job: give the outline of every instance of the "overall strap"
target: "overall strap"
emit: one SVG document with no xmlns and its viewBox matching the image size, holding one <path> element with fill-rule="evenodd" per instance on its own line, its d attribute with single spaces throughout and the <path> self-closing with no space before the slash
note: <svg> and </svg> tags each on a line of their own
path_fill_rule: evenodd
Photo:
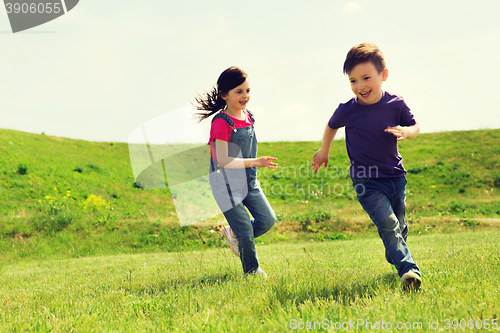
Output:
<svg viewBox="0 0 500 333">
<path fill-rule="evenodd" d="M 222 173 L 226 186 L 227 192 L 229 196 L 233 209 L 235 206 L 233 195 L 229 184 L 228 178 L 226 174 L 226 170 L 223 168 L 219 167 L 218 163 L 216 163 L 211 159 L 211 172 L 217 170 L 217 172 L 223 171 L 222 172 Z M 227 114 L 220 112 L 212 118 L 212 122 L 216 119 L 222 119 L 226 121 L 229 125 L 231 128 L 235 125 L 234 123 Z"/>
<path fill-rule="evenodd" d="M 220 112 L 215 116 L 213 117 L 212 122 L 216 119 L 220 119 L 219 118 L 224 120 L 228 123 L 230 127 L 233 127 L 234 125 L 234 123 L 227 114 Z"/>
<path fill-rule="evenodd" d="M 216 119 L 218 119 L 220 118 L 224 120 L 228 123 L 230 127 L 232 127 L 234 126 L 234 122 L 232 121 L 228 115 L 222 112 L 220 112 L 215 116 L 213 117 L 212 122 Z M 252 112 L 248 110 L 247 111 L 248 113 L 252 122 L 255 122 L 255 119 Z"/>
<path fill-rule="evenodd" d="M 255 122 L 255 119 L 251 111 L 247 109 L 247 111 L 250 117 L 252 122 Z"/>
</svg>

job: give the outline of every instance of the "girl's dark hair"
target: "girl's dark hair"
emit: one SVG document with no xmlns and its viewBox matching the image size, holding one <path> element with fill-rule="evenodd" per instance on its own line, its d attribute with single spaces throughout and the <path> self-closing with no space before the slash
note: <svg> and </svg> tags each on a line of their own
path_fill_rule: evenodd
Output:
<svg viewBox="0 0 500 333">
<path fill-rule="evenodd" d="M 196 104 L 193 105 L 201 112 L 195 113 L 195 116 L 201 121 L 209 117 L 220 110 L 225 108 L 227 102 L 220 96 L 229 94 L 229 91 L 244 83 L 248 76 L 242 69 L 232 66 L 222 72 L 217 81 L 217 86 L 213 88 L 211 92 L 206 92 L 202 95 L 195 96 Z"/>
</svg>

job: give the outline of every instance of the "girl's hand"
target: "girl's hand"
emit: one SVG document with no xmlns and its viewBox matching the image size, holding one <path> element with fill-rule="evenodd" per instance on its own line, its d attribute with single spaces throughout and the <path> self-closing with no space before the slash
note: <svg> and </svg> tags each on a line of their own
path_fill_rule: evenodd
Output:
<svg viewBox="0 0 500 333">
<path fill-rule="evenodd" d="M 391 133 L 395 136 L 397 137 L 397 141 L 402 141 L 406 139 L 408 135 L 407 131 L 407 127 L 403 127 L 398 125 L 398 126 L 391 127 L 387 127 L 384 131 L 384 132 Z"/>
<path fill-rule="evenodd" d="M 320 149 L 314 154 L 314 155 L 312 163 L 312 166 L 314 173 L 317 173 L 318 169 L 320 168 L 323 163 L 324 165 L 324 169 L 326 169 L 328 164 L 329 158 L 329 154 L 324 152 Z"/>
<path fill-rule="evenodd" d="M 253 164 L 252 162 L 252 167 L 265 167 L 273 169 L 273 168 L 279 164 L 272 162 L 277 160 L 277 158 L 268 156 L 262 156 L 264 157 L 257 158 Z"/>
</svg>

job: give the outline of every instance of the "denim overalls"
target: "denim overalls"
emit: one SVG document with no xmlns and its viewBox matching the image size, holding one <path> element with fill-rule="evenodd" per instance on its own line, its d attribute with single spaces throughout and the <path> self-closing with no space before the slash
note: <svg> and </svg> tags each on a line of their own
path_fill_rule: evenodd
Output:
<svg viewBox="0 0 500 333">
<path fill-rule="evenodd" d="M 256 167 L 241 169 L 220 168 L 211 157 L 209 178 L 213 195 L 238 241 L 238 247 L 243 268 L 244 274 L 255 272 L 259 267 L 254 239 L 266 233 L 274 224 L 276 220 L 275 214 L 263 192 L 257 179 Z M 258 145 L 253 125 L 241 128 L 234 128 L 234 123 L 227 114 L 219 112 L 212 120 L 219 118 L 224 119 L 232 129 L 228 145 L 228 157 L 256 158 Z M 253 217 L 251 218 L 246 210 L 245 205 Z M 248 111 L 253 122 L 253 115 Z"/>
</svg>

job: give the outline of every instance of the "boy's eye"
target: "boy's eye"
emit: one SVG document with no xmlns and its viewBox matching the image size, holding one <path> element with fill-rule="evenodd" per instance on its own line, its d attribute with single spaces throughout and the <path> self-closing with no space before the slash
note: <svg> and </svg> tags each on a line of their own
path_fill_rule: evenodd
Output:
<svg viewBox="0 0 500 333">
<path fill-rule="evenodd" d="M 365 77 L 365 80 L 369 80 L 371 78 L 369 77 Z"/>
<path fill-rule="evenodd" d="M 350 80 L 350 83 L 353 83 L 351 84 L 355 83 L 355 80 Z"/>
</svg>

